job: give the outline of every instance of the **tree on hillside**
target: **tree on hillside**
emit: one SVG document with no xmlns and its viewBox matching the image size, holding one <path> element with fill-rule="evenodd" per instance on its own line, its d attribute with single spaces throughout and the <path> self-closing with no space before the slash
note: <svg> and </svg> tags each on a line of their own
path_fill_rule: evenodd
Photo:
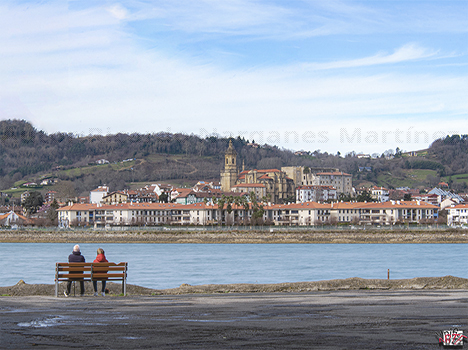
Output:
<svg viewBox="0 0 468 350">
<path fill-rule="evenodd" d="M 412 200 L 411 193 L 405 193 L 403 197 L 403 200 L 406 201 L 410 201 Z"/>
<path fill-rule="evenodd" d="M 395 151 L 394 157 L 396 158 L 400 158 L 402 156 L 402 152 L 400 148 L 398 146 Z"/>
<path fill-rule="evenodd" d="M 226 197 L 224 194 L 218 199 L 217 203 L 218 205 L 219 215 L 218 222 L 221 227 L 223 220 L 223 215 L 224 205 L 226 201 Z"/>
<path fill-rule="evenodd" d="M 47 212 L 47 219 L 52 223 L 54 223 L 57 219 L 58 215 L 57 210 L 59 207 L 58 203 L 57 202 L 55 198 L 52 203 L 51 203 Z"/>
<path fill-rule="evenodd" d="M 74 200 L 76 196 L 76 194 L 74 182 L 67 180 L 63 181 L 60 181 L 55 187 L 55 189 L 57 193 L 57 198 L 65 202 L 67 202 L 70 200 Z M 91 190 L 93 189 L 88 189 Z"/>
<path fill-rule="evenodd" d="M 168 195 L 166 192 L 162 192 L 160 196 L 159 197 L 159 202 L 164 203 L 168 203 L 169 196 Z"/>
<path fill-rule="evenodd" d="M 37 191 L 32 191 L 25 199 L 22 203 L 23 208 L 26 210 L 28 216 L 35 213 L 40 209 L 43 204 L 43 197 L 41 193 Z"/>
<path fill-rule="evenodd" d="M 367 191 L 364 191 L 356 197 L 356 201 L 359 202 L 373 202 L 374 200 L 371 195 L 371 193 Z"/>
<path fill-rule="evenodd" d="M 353 196 L 350 194 L 340 193 L 338 197 L 338 198 L 340 201 L 349 202 L 354 200 Z"/>
<path fill-rule="evenodd" d="M 252 205 L 252 221 L 254 225 L 261 223 L 263 223 L 262 219 L 264 214 L 264 209 L 263 205 L 258 203 L 256 197 L 255 193 L 252 191 L 249 196 L 250 197 L 250 201 Z"/>
</svg>

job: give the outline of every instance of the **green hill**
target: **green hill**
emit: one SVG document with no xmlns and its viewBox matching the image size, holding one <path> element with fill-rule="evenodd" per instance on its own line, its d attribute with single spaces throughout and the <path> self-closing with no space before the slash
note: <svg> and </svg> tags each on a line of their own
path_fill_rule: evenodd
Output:
<svg viewBox="0 0 468 350">
<path fill-rule="evenodd" d="M 215 136 L 203 138 L 193 135 L 162 133 L 144 134 L 126 134 L 77 136 L 65 133 L 48 134 L 37 130 L 28 122 L 17 120 L 0 120 L 0 188 L 4 192 L 17 196 L 25 190 L 24 184 L 30 182 L 40 183 L 45 179 L 58 179 L 59 183 L 36 188 L 43 191 L 53 188 L 72 191 L 81 196 L 99 185 L 108 184 L 113 191 L 131 187 L 133 183 L 169 182 L 181 185 L 192 185 L 199 180 L 218 180 L 229 139 Z M 248 140 L 238 137 L 232 140 L 238 155 L 238 164 L 244 164 L 246 169 L 280 168 L 284 166 L 297 165 L 312 167 L 333 167 L 352 174 L 354 185 L 371 184 L 393 188 L 402 186 L 415 187 L 433 187 L 441 180 L 450 183 L 455 190 L 462 191 L 468 186 L 468 136 L 453 135 L 436 141 L 426 150 L 402 153 L 397 149 L 394 158 L 388 159 L 383 155 L 375 159 L 358 158 L 352 153 L 342 156 L 315 151 L 296 156 L 293 151 L 267 145 L 252 147 Z M 107 160 L 108 164 L 96 164 L 101 159 Z"/>
</svg>

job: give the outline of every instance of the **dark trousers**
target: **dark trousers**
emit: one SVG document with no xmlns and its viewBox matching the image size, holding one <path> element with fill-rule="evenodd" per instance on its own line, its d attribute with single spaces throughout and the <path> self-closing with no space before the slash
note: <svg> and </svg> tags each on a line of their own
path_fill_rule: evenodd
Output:
<svg viewBox="0 0 468 350">
<path fill-rule="evenodd" d="M 80 293 L 82 296 L 85 292 L 84 281 L 80 280 L 82 281 L 78 281 L 80 284 Z M 73 282 L 74 281 L 69 280 L 67 283 L 67 292 L 69 295 L 71 290 L 71 286 Z"/>
<path fill-rule="evenodd" d="M 101 292 L 103 293 L 105 292 L 106 280 L 102 280 L 101 283 L 102 281 L 102 287 Z M 97 292 L 97 281 L 92 281 L 94 289 L 94 292 Z"/>
</svg>

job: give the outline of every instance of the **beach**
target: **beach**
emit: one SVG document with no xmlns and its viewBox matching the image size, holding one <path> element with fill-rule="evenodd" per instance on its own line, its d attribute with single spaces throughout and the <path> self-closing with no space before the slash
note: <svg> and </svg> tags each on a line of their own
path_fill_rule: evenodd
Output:
<svg viewBox="0 0 468 350">
<path fill-rule="evenodd" d="M 466 329 L 468 324 L 468 290 L 336 290 L 299 293 L 242 293 L 165 295 L 118 297 L 81 297 L 59 298 L 44 296 L 0 297 L 0 321 L 2 332 L 1 347 L 5 349 L 94 348 L 117 349 L 146 348 L 169 349 L 433 349 L 438 348 L 437 332 L 453 328 Z"/>
</svg>

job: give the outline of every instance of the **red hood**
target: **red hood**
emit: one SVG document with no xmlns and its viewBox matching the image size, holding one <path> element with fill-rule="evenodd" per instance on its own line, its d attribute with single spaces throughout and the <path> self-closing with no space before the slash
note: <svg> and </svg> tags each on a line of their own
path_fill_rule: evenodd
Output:
<svg viewBox="0 0 468 350">
<path fill-rule="evenodd" d="M 98 254 L 96 258 L 93 262 L 108 262 L 108 261 L 105 256 L 104 254 Z"/>
</svg>

